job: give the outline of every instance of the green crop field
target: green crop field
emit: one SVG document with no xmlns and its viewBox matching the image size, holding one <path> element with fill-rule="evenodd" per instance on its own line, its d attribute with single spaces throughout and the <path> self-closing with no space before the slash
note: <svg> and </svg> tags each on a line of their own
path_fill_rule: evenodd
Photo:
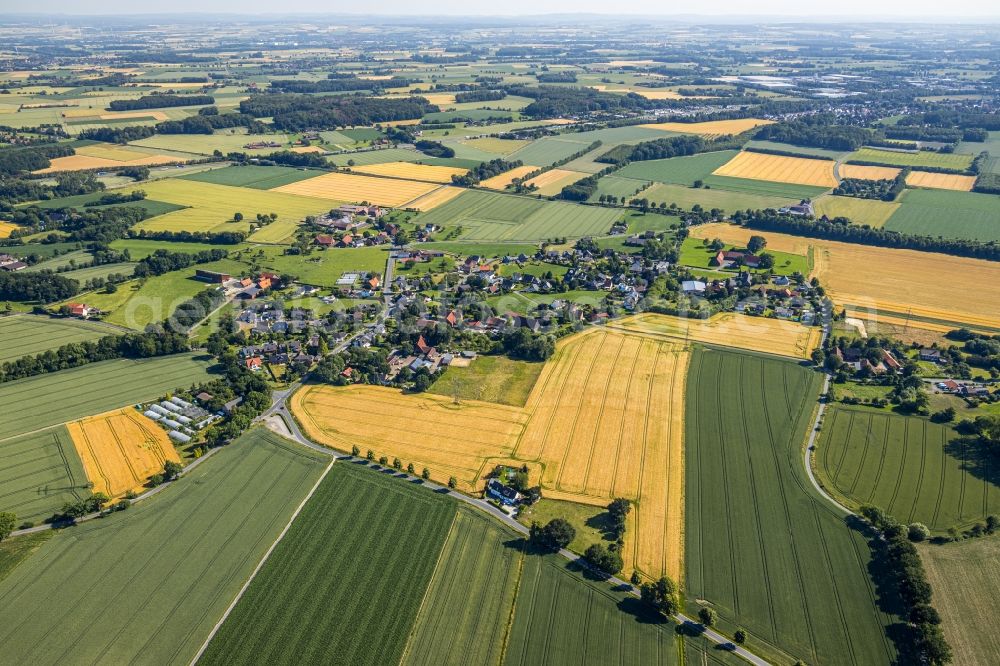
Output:
<svg viewBox="0 0 1000 666">
<path fill-rule="evenodd" d="M 507 634 L 507 628 L 520 576 L 524 555 L 512 532 L 490 516 L 470 508 L 460 507 L 425 594 L 401 662 L 405 665 L 421 666 L 425 664 L 499 664 Z"/>
<path fill-rule="evenodd" d="M 95 193 L 65 197 L 36 202 L 29 205 L 45 209 L 53 209 L 71 207 L 86 211 L 94 211 L 116 206 L 142 207 L 146 212 L 148 218 L 183 209 L 184 206 L 155 200 L 148 198 L 139 201 L 129 202 L 122 204 L 110 204 L 98 206 L 85 207 L 85 204 L 97 201 L 103 196 L 110 193 L 105 191 L 95 192 Z M 116 193 L 129 194 L 133 191 L 145 189 L 142 184 L 136 183 L 126 185 L 117 189 Z"/>
<path fill-rule="evenodd" d="M 953 664 L 994 664 L 1000 651 L 1000 634 L 996 630 L 996 605 L 1000 595 L 1000 535 L 941 545 L 921 544 L 918 549 L 933 591 L 933 606 L 941 616 L 944 634 L 954 653 Z"/>
<path fill-rule="evenodd" d="M 578 238 L 591 235 L 606 235 L 613 223 L 623 214 L 619 210 L 584 206 L 562 202 L 550 202 L 526 197 L 476 191 L 468 191 L 429 212 L 421 215 L 415 220 L 418 224 L 429 223 L 448 228 L 462 227 L 462 240 L 495 242 L 506 241 L 537 241 L 557 237 Z"/>
<path fill-rule="evenodd" d="M 222 185 L 245 187 L 261 190 L 267 190 L 313 177 L 321 172 L 313 170 L 279 166 L 232 166 L 220 169 L 199 172 L 181 177 L 180 179 Z"/>
<path fill-rule="evenodd" d="M 697 180 L 703 180 L 715 170 L 727 162 L 739 151 L 729 150 L 704 153 L 696 155 L 655 160 L 633 162 L 616 172 L 617 176 L 647 181 L 656 181 L 690 186 Z"/>
<path fill-rule="evenodd" d="M 813 198 L 829 190 L 823 187 L 774 182 L 761 180 L 737 178 L 724 176 L 709 175 L 704 178 L 705 184 L 711 188 L 763 196 L 780 197 L 797 200 Z"/>
<path fill-rule="evenodd" d="M 65 428 L 60 427 L 0 441 L 0 511 L 15 512 L 19 524 L 25 521 L 39 523 L 60 509 L 65 503 L 82 499 L 90 494 L 88 482 L 79 457 Z"/>
<path fill-rule="evenodd" d="M 988 514 L 1000 512 L 1000 469 L 972 438 L 963 438 L 950 426 L 931 423 L 928 419 L 838 406 L 831 409 L 824 426 L 817 461 L 818 471 L 826 486 L 850 506 L 871 503 L 883 508 L 903 523 L 920 522 L 940 533 L 953 526 L 960 528 L 985 519 Z"/>
<path fill-rule="evenodd" d="M 706 210 L 717 208 L 729 213 L 740 210 L 753 209 L 779 208 L 798 203 L 798 199 L 731 191 L 720 189 L 693 188 L 674 184 L 656 183 L 644 191 L 639 196 L 657 204 L 661 203 L 675 203 L 682 209 L 689 210 L 695 205 L 699 205 Z"/>
<path fill-rule="evenodd" d="M 104 336 L 120 333 L 118 329 L 104 324 L 76 319 L 29 315 L 0 317 L 0 364 L 28 355 L 33 355 L 68 344 L 97 339 Z"/>
<path fill-rule="evenodd" d="M 111 275 L 118 274 L 127 277 L 131 277 L 134 271 L 135 264 L 130 262 L 120 262 L 122 263 L 104 264 L 78 269 L 61 273 L 60 276 L 79 281 L 82 287 L 88 281 L 97 278 L 107 279 Z"/>
<path fill-rule="evenodd" d="M 814 209 L 817 217 L 825 215 L 830 218 L 839 217 L 846 217 L 856 224 L 865 224 L 877 228 L 883 227 L 887 221 L 900 207 L 899 203 L 853 197 L 824 194 L 813 200 Z"/>
<path fill-rule="evenodd" d="M 886 229 L 903 233 L 993 242 L 1000 242 L 1000 196 L 989 194 L 940 190 L 913 189 L 905 191 L 899 207 L 884 225 Z"/>
<path fill-rule="evenodd" d="M 984 142 L 960 142 L 956 148 L 956 152 L 977 155 L 985 150 L 990 153 L 990 159 L 987 169 L 995 173 L 1000 173 L 1000 140 L 1000 131 L 990 131 L 988 140 Z"/>
<path fill-rule="evenodd" d="M 846 160 L 850 162 L 855 161 L 870 162 L 894 166 L 929 167 L 937 167 L 962 171 L 968 169 L 974 159 L 974 155 L 957 153 L 940 153 L 928 151 L 907 152 L 864 147 L 846 156 Z"/>
<path fill-rule="evenodd" d="M 608 175 L 598 179 L 598 190 L 590 197 L 590 201 L 598 201 L 601 195 L 612 195 L 620 198 L 630 199 L 637 195 L 641 191 L 648 187 L 649 181 L 621 177 L 617 175 Z"/>
<path fill-rule="evenodd" d="M 353 162 L 354 165 L 361 166 L 393 162 L 414 162 L 426 160 L 428 156 L 416 150 L 397 148 L 370 150 L 336 154 L 328 156 L 328 161 L 340 167 L 349 166 L 347 162 Z"/>
<path fill-rule="evenodd" d="M 813 147 L 799 146 L 791 144 L 761 140 L 752 140 L 746 144 L 746 148 L 756 148 L 760 149 L 782 151 L 806 157 L 825 157 L 833 159 L 839 159 L 845 156 L 849 151 L 839 151 Z"/>
<path fill-rule="evenodd" d="M 59 532 L 0 582 L 0 636 L 6 653 L 35 664 L 122 663 L 188 664 L 204 640 L 323 469 L 326 459 L 259 428 L 242 437 L 156 496 L 135 505 L 131 510 Z"/>
<path fill-rule="evenodd" d="M 45 531 L 35 532 L 15 537 L 9 537 L 0 543 L 0 581 L 9 576 L 12 571 L 35 552 L 53 536 L 53 531 L 47 530 Z"/>
<path fill-rule="evenodd" d="M 289 141 L 289 136 L 281 134 L 250 135 L 231 130 L 226 130 L 215 134 L 176 134 L 158 135 L 135 141 L 131 145 L 158 149 L 164 149 L 204 155 L 211 155 L 215 150 L 219 150 L 224 154 L 231 152 L 243 152 L 252 155 L 263 155 L 288 149 L 287 147 L 251 149 L 244 148 L 245 145 L 256 142 L 274 142 L 285 146 Z"/>
<path fill-rule="evenodd" d="M 819 394 L 820 374 L 791 361 L 749 354 L 703 349 L 694 351 L 688 377 L 685 437 L 686 488 L 685 531 L 686 595 L 690 612 L 696 612 L 701 599 L 719 612 L 724 630 L 738 624 L 746 629 L 754 646 L 765 642 L 791 656 L 771 659 L 784 664 L 799 659 L 811 664 L 884 664 L 892 661 L 895 650 L 885 630 L 896 619 L 880 610 L 869 574 L 870 550 L 865 538 L 811 488 L 802 461 L 805 436 Z"/>
<path fill-rule="evenodd" d="M 345 462 L 335 464 L 208 646 L 199 663 L 206 665 L 336 663 L 357 665 L 398 663 L 456 513 L 456 502 L 438 497 L 416 485 Z"/>
<path fill-rule="evenodd" d="M 513 360 L 505 356 L 479 356 L 468 367 L 449 367 L 442 376 L 433 383 L 428 391 L 439 395 L 452 396 L 467 400 L 479 400 L 523 407 L 541 371 L 544 364 Z"/>
<path fill-rule="evenodd" d="M 140 260 L 151 255 L 159 250 L 165 250 L 173 252 L 195 253 L 206 250 L 210 250 L 219 246 L 206 243 L 162 241 L 135 238 L 133 239 L 122 239 L 111 241 L 110 248 L 117 250 L 129 250 L 130 256 L 133 261 Z M 235 251 L 235 246 L 222 246 L 231 251 Z"/>
<path fill-rule="evenodd" d="M 0 405 L 3 405 L 4 417 L 0 422 L 0 439 L 7 438 L 159 397 L 166 392 L 181 388 L 187 388 L 210 377 L 207 370 L 212 361 L 211 357 L 194 353 L 186 353 L 169 356 L 138 360 L 115 360 L 93 363 L 75 368 L 0 384 Z"/>
<path fill-rule="evenodd" d="M 510 161 L 521 160 L 524 164 L 542 167 L 550 165 L 560 160 L 567 158 L 580 151 L 586 149 L 590 142 L 586 140 L 578 140 L 575 135 L 560 135 L 556 136 L 543 137 L 520 149 L 509 154 L 506 159 Z"/>
<path fill-rule="evenodd" d="M 538 248 L 538 242 L 504 243 L 485 243 L 454 241 L 437 241 L 421 245 L 422 248 L 431 249 L 436 249 L 462 256 L 476 255 L 488 258 L 497 258 L 510 255 L 515 257 L 522 253 L 528 256 L 534 255 Z"/>
<path fill-rule="evenodd" d="M 262 265 L 281 274 L 295 274 L 302 283 L 324 287 L 333 287 L 344 272 L 374 272 L 380 274 L 384 273 L 388 255 L 386 249 L 375 246 L 356 248 L 334 248 L 315 251 L 306 257 L 294 255 L 284 255 L 280 248 L 265 248 L 265 257 L 259 260 Z"/>
</svg>

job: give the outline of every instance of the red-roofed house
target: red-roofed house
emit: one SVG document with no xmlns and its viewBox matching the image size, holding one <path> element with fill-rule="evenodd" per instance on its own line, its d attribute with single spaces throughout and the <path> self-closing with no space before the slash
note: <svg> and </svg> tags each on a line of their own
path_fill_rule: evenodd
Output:
<svg viewBox="0 0 1000 666">
<path fill-rule="evenodd" d="M 433 347 L 429 346 L 426 342 L 422 335 L 417 340 L 416 347 L 422 354 L 426 354 L 433 350 Z"/>
<path fill-rule="evenodd" d="M 252 371 L 259 371 L 262 367 L 262 359 L 259 357 L 251 357 L 244 360 L 246 368 Z"/>
<path fill-rule="evenodd" d="M 368 284 L 371 289 L 377 289 L 380 284 L 380 279 L 376 276 L 374 276 L 368 280 Z"/>
<path fill-rule="evenodd" d="M 79 317 L 86 318 L 90 315 L 93 309 L 83 304 L 71 303 L 67 306 L 71 315 Z"/>
<path fill-rule="evenodd" d="M 271 279 L 266 277 L 260 277 L 258 281 L 257 285 L 261 290 L 265 290 L 271 288 L 272 284 Z"/>
<path fill-rule="evenodd" d="M 335 244 L 335 240 L 332 236 L 320 234 L 315 236 L 314 241 L 317 245 L 324 247 L 331 247 Z"/>
<path fill-rule="evenodd" d="M 445 318 L 448 324 L 453 327 L 457 325 L 459 318 L 455 311 L 450 311 Z"/>
</svg>

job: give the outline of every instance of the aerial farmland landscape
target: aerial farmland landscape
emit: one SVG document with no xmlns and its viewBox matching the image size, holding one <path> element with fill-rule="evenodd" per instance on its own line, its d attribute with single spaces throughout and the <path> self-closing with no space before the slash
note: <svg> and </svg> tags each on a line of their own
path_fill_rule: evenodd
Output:
<svg viewBox="0 0 1000 666">
<path fill-rule="evenodd" d="M 733 0 L 680 8 L 639 0 L 611 7 L 592 0 L 416 5 L 390 0 L 368 7 L 290 0 L 279 7 L 252 0 L 0 3 L 0 665 L 689 666 L 1000 665 L 1000 80 L 1000 10 L 980 0 L 951 3 L 849 0 L 824 8 L 773 0 L 752 9 Z"/>
</svg>

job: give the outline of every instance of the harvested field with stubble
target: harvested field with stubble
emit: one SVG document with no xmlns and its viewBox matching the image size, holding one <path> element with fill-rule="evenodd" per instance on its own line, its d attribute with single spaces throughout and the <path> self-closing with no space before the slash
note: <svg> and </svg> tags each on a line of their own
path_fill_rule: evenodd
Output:
<svg viewBox="0 0 1000 666">
<path fill-rule="evenodd" d="M 682 565 L 681 529 L 683 522 L 683 401 L 688 352 L 682 342 L 647 338 L 620 331 L 591 329 L 560 341 L 555 356 L 545 365 L 523 409 L 432 395 L 406 395 L 392 389 L 358 385 L 347 387 L 307 386 L 292 397 L 292 409 L 309 436 L 319 442 L 347 452 L 354 446 L 414 463 L 418 470 L 427 465 L 434 481 L 445 482 L 454 475 L 461 490 L 475 493 L 483 488 L 486 473 L 501 461 L 536 463 L 545 468 L 541 481 L 546 497 L 604 506 L 617 496 L 636 500 L 639 505 L 626 536 L 625 564 L 653 578 L 665 573 L 678 578 Z"/>
<path fill-rule="evenodd" d="M 731 160 L 714 171 L 712 175 L 822 187 L 835 187 L 837 183 L 833 169 L 835 162 L 831 160 L 813 159 L 744 151 L 738 154 Z"/>
<path fill-rule="evenodd" d="M 819 343 L 821 332 L 820 327 L 809 327 L 787 320 L 753 317 L 727 312 L 718 314 L 708 319 L 686 318 L 655 314 L 639 314 L 609 323 L 607 327 L 639 335 L 671 339 L 680 342 L 697 342 L 802 359 L 809 358 L 810 353 Z"/>
<path fill-rule="evenodd" d="M 906 176 L 906 183 L 908 187 L 951 190 L 970 192 L 975 184 L 976 176 L 919 171 L 913 170 Z"/>
<path fill-rule="evenodd" d="M 82 154 L 67 156 L 52 159 L 49 167 L 32 172 L 36 174 L 45 174 L 66 171 L 72 171 L 113 168 L 133 166 L 151 166 L 184 162 L 184 158 L 162 155 L 153 155 L 141 156 L 125 161 L 90 156 Z"/>
<path fill-rule="evenodd" d="M 410 180 L 444 184 L 452 182 L 452 176 L 461 176 L 467 174 L 467 169 L 443 166 L 436 166 L 400 161 L 394 162 L 356 166 L 352 167 L 352 172 Z"/>
<path fill-rule="evenodd" d="M 558 194 L 564 186 L 569 185 L 587 176 L 585 173 L 566 170 L 557 168 L 551 169 L 527 181 L 526 185 L 532 185 L 539 188 L 533 192 L 546 196 L 552 196 Z"/>
<path fill-rule="evenodd" d="M 1000 595 L 1000 535 L 943 545 L 921 544 L 917 546 L 933 591 L 933 606 L 941 616 L 941 626 L 954 654 L 953 663 L 972 666 L 992 666 L 1000 653 L 1000 634 L 996 630 L 996 605 Z"/>
<path fill-rule="evenodd" d="M 512 169 L 503 173 L 480 182 L 481 187 L 489 189 L 502 190 L 513 183 L 514 179 L 519 179 L 541 168 L 530 165 L 524 165 Z"/>
<path fill-rule="evenodd" d="M 1000 318 L 1000 301 L 990 289 L 983 289 L 982 285 L 1000 283 L 1000 264 L 989 261 L 913 250 L 885 248 L 759 231 L 728 224 L 706 224 L 691 227 L 691 237 L 712 239 L 720 238 L 725 242 L 745 246 L 751 235 L 759 234 L 767 238 L 769 249 L 805 254 L 813 247 L 814 269 L 811 274 L 818 277 L 835 303 L 898 313 L 911 313 L 945 321 L 993 327 Z"/>
<path fill-rule="evenodd" d="M 828 194 L 824 194 L 812 201 L 817 218 L 824 215 L 831 219 L 840 216 L 849 218 L 854 224 L 867 224 L 876 228 L 881 228 L 900 207 L 901 203 Z M 867 168 L 881 168 L 879 167 L 863 167 Z"/>
<path fill-rule="evenodd" d="M 429 211 L 455 198 L 464 192 L 464 189 L 445 185 L 408 203 L 406 208 L 412 208 L 422 212 Z"/>
<path fill-rule="evenodd" d="M 839 168 L 839 174 L 841 178 L 848 178 L 866 180 L 877 180 L 894 179 L 899 173 L 901 169 L 889 167 L 860 165 L 842 164 Z"/>
<path fill-rule="evenodd" d="M 364 201 L 382 206 L 393 207 L 400 207 L 433 191 L 438 187 L 434 184 L 388 178 L 334 172 L 274 188 L 272 192 L 357 203 Z"/>
<path fill-rule="evenodd" d="M 641 125 L 639 126 L 676 133 L 697 134 L 710 138 L 731 134 L 739 134 L 761 126 L 772 124 L 775 121 L 751 118 L 744 119 L 722 120 L 690 123 L 674 122 L 657 123 Z"/>
<path fill-rule="evenodd" d="M 68 423 L 67 427 L 88 478 L 93 484 L 93 490 L 114 498 L 130 490 L 137 491 L 143 487 L 151 475 L 161 472 L 166 461 L 181 462 L 165 430 L 130 406 L 119 410 Z"/>
</svg>

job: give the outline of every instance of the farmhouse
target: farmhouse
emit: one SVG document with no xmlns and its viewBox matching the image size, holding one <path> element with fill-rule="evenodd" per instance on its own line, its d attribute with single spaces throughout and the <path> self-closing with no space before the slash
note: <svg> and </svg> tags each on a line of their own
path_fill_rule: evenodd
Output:
<svg viewBox="0 0 1000 666">
<path fill-rule="evenodd" d="M 195 278 L 201 280 L 221 284 L 228 282 L 232 279 L 232 276 L 226 273 L 219 272 L 200 269 L 196 269 Z"/>
<path fill-rule="evenodd" d="M 486 485 L 485 494 L 487 498 L 493 499 L 506 506 L 514 506 L 520 501 L 521 497 L 520 493 L 494 479 L 490 479 Z"/>
<path fill-rule="evenodd" d="M 919 360 L 937 363 L 942 363 L 942 358 L 940 350 L 932 348 L 922 348 L 919 352 Z"/>
<path fill-rule="evenodd" d="M 69 314 L 76 317 L 87 318 L 96 312 L 96 309 L 88 306 L 85 304 L 71 303 L 67 305 Z"/>
<path fill-rule="evenodd" d="M 739 265 L 744 265 L 751 268 L 755 268 L 759 266 L 760 260 L 758 256 L 748 252 L 738 251 L 719 251 L 712 259 L 710 263 L 713 266 L 724 268 L 728 268 Z"/>
</svg>

